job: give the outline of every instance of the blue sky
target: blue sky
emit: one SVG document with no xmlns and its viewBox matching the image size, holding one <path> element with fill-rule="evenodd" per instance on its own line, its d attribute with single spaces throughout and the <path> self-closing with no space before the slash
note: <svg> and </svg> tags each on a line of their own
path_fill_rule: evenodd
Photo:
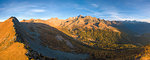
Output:
<svg viewBox="0 0 150 60">
<path fill-rule="evenodd" d="M 11 16 L 16 16 L 19 20 L 26 19 L 32 19 L 30 18 L 39 19 L 50 19 L 52 17 L 57 17 L 61 19 L 67 19 L 69 17 L 74 17 L 80 15 L 87 16 L 87 15 L 103 19 L 110 20 L 132 20 L 145 21 L 150 22 L 150 0 L 0 0 L 0 21 L 3 21 L 7 19 Z"/>
</svg>

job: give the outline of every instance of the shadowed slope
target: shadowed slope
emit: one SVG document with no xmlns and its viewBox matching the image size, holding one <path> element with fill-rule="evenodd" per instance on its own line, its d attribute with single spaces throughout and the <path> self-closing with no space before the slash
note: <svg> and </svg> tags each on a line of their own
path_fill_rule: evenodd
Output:
<svg viewBox="0 0 150 60">
<path fill-rule="evenodd" d="M 44 56 L 55 58 L 59 60 L 67 60 L 65 59 L 74 60 L 83 59 L 83 60 L 89 57 L 88 56 L 87 54 L 80 54 L 72 53 L 64 52 L 62 52 L 67 50 L 65 49 L 70 49 L 70 47 L 66 45 L 66 42 L 64 41 L 60 41 L 55 37 L 60 34 L 61 37 L 61 33 L 56 29 L 49 26 L 45 24 L 39 23 L 22 23 L 23 25 L 27 27 L 26 30 L 27 33 L 29 33 L 29 35 L 28 34 L 24 34 L 24 35 L 28 36 L 30 35 L 30 39 L 29 37 L 26 37 L 27 42 L 28 41 L 30 48 L 34 50 L 35 51 L 36 51 Z M 52 50 L 55 49 L 57 50 Z M 24 33 L 20 33 L 22 34 Z M 23 39 L 25 39 L 24 37 Z M 62 51 L 59 51 L 60 50 Z"/>
</svg>

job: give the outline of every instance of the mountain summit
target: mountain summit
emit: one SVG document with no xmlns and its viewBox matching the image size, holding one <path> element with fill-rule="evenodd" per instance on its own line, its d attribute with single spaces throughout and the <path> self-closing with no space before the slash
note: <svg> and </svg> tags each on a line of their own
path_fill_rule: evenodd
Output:
<svg viewBox="0 0 150 60">
<path fill-rule="evenodd" d="M 19 42 L 14 42 L 17 41 L 17 36 L 18 38 L 17 33 L 15 27 L 15 23 L 19 23 L 18 19 L 14 17 L 10 17 L 9 19 L 0 24 L 0 28 L 1 26 L 0 31 L 0 59 L 2 60 L 6 60 L 10 59 L 14 60 L 18 59 L 19 60 L 25 60 L 29 58 L 25 55 L 27 52 L 27 51 L 24 46 L 25 45 Z"/>
</svg>

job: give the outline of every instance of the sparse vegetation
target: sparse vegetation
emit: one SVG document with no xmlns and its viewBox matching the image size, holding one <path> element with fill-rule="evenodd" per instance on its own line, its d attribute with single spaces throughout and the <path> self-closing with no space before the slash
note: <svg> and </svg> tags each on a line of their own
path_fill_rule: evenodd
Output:
<svg viewBox="0 0 150 60">
<path fill-rule="evenodd" d="M 72 28 L 72 30 L 68 30 L 64 28 L 64 30 L 65 32 L 66 30 L 67 34 L 72 35 L 76 35 L 77 37 L 75 38 L 90 46 L 95 47 L 101 48 L 104 49 L 117 49 L 132 48 L 136 48 L 136 45 L 132 44 L 128 44 L 130 43 L 132 43 L 128 41 L 128 40 L 132 39 L 130 38 L 126 35 L 123 35 L 117 32 L 114 32 L 110 30 L 106 30 L 94 29 L 90 29 L 76 28 Z M 127 42 L 123 42 L 123 44 L 121 40 L 124 40 L 122 41 L 126 40 Z M 129 39 L 126 39 L 127 38 Z"/>
</svg>

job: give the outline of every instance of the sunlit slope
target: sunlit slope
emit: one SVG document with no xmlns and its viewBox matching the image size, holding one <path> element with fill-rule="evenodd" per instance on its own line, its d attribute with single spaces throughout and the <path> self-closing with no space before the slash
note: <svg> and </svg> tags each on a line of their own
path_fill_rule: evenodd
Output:
<svg viewBox="0 0 150 60">
<path fill-rule="evenodd" d="M 15 30 L 13 26 L 14 26 L 13 20 L 10 18 L 4 22 L 0 24 L 0 42 L 2 46 L 2 43 L 6 43 L 4 44 L 8 45 L 8 43 L 4 41 L 9 41 L 10 40 L 10 42 L 14 42 L 12 41 L 11 40 L 15 40 L 16 38 L 15 34 L 16 34 Z"/>
<path fill-rule="evenodd" d="M 142 55 L 140 59 L 143 60 L 150 60 L 150 45 L 148 45 L 144 47 L 144 51 L 140 54 Z"/>
<path fill-rule="evenodd" d="M 28 57 L 24 54 L 28 52 L 27 51 L 24 47 L 24 44 L 17 42 L 14 43 L 6 49 L 0 52 L 0 60 L 28 60 Z"/>
<path fill-rule="evenodd" d="M 14 25 L 14 22 L 17 22 L 17 20 L 11 17 L 12 18 L 10 18 L 4 22 L 0 24 L 0 60 L 26 60 L 29 58 L 24 54 L 28 52 L 27 51 L 24 47 L 24 44 L 17 42 L 15 42 L 17 38 L 17 36 Z"/>
</svg>

